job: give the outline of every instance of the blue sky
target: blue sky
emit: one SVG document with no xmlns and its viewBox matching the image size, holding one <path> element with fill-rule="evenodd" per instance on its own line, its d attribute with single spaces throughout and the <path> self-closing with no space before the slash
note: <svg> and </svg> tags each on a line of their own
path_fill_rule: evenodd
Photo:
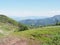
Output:
<svg viewBox="0 0 60 45">
<path fill-rule="evenodd" d="M 8 16 L 16 16 L 20 17 L 33 16 L 43 16 L 48 17 L 46 16 L 50 17 L 49 16 L 59 15 L 60 13 L 60 0 L 0 0 L 0 14 L 4 14 Z"/>
</svg>

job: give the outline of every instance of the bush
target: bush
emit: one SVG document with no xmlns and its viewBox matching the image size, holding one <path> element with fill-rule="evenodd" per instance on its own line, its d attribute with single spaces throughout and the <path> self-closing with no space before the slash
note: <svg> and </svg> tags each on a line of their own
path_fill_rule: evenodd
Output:
<svg viewBox="0 0 60 45">
<path fill-rule="evenodd" d="M 18 24 L 19 30 L 17 31 L 21 31 L 28 30 L 28 27 L 27 26 L 20 23 Z"/>
</svg>

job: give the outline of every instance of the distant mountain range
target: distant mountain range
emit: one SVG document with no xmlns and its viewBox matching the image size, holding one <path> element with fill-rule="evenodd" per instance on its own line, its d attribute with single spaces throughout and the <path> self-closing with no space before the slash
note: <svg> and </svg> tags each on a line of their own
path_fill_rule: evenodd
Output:
<svg viewBox="0 0 60 45">
<path fill-rule="evenodd" d="M 10 18 L 12 18 L 17 21 L 25 20 L 30 19 L 41 19 L 49 17 L 47 16 L 33 16 L 21 17 L 14 16 L 10 16 Z"/>
<path fill-rule="evenodd" d="M 56 16 L 46 18 L 40 19 L 42 18 L 34 19 L 29 19 L 21 20 L 20 22 L 24 24 L 37 26 L 42 25 L 49 25 L 57 23 L 56 22 L 57 19 L 59 23 L 60 21 L 60 15 L 56 15 Z"/>
</svg>

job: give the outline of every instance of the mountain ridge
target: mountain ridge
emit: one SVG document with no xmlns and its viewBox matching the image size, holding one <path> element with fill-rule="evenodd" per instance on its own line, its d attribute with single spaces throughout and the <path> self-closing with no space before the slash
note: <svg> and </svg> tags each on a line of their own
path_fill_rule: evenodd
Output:
<svg viewBox="0 0 60 45">
<path fill-rule="evenodd" d="M 56 18 L 60 23 L 60 15 L 57 15 L 55 16 L 42 19 L 31 19 L 21 20 L 20 22 L 24 24 L 31 25 L 51 25 L 56 23 Z"/>
</svg>

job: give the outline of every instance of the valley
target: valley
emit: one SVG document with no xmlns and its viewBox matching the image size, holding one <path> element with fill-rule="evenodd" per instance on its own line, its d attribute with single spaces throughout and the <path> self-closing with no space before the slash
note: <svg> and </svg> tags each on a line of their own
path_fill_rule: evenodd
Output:
<svg viewBox="0 0 60 45">
<path fill-rule="evenodd" d="M 60 0 L 0 0 L 0 45 L 60 45 Z"/>
<path fill-rule="evenodd" d="M 0 15 L 0 45 L 60 45 L 60 25 L 56 25 L 52 26 L 53 25 L 48 26 L 44 26 L 35 28 L 30 28 L 29 26 L 25 26 L 25 25 L 14 20 L 10 18 L 3 15 Z M 1 19 L 2 19 L 2 20 L 1 21 Z"/>
</svg>

